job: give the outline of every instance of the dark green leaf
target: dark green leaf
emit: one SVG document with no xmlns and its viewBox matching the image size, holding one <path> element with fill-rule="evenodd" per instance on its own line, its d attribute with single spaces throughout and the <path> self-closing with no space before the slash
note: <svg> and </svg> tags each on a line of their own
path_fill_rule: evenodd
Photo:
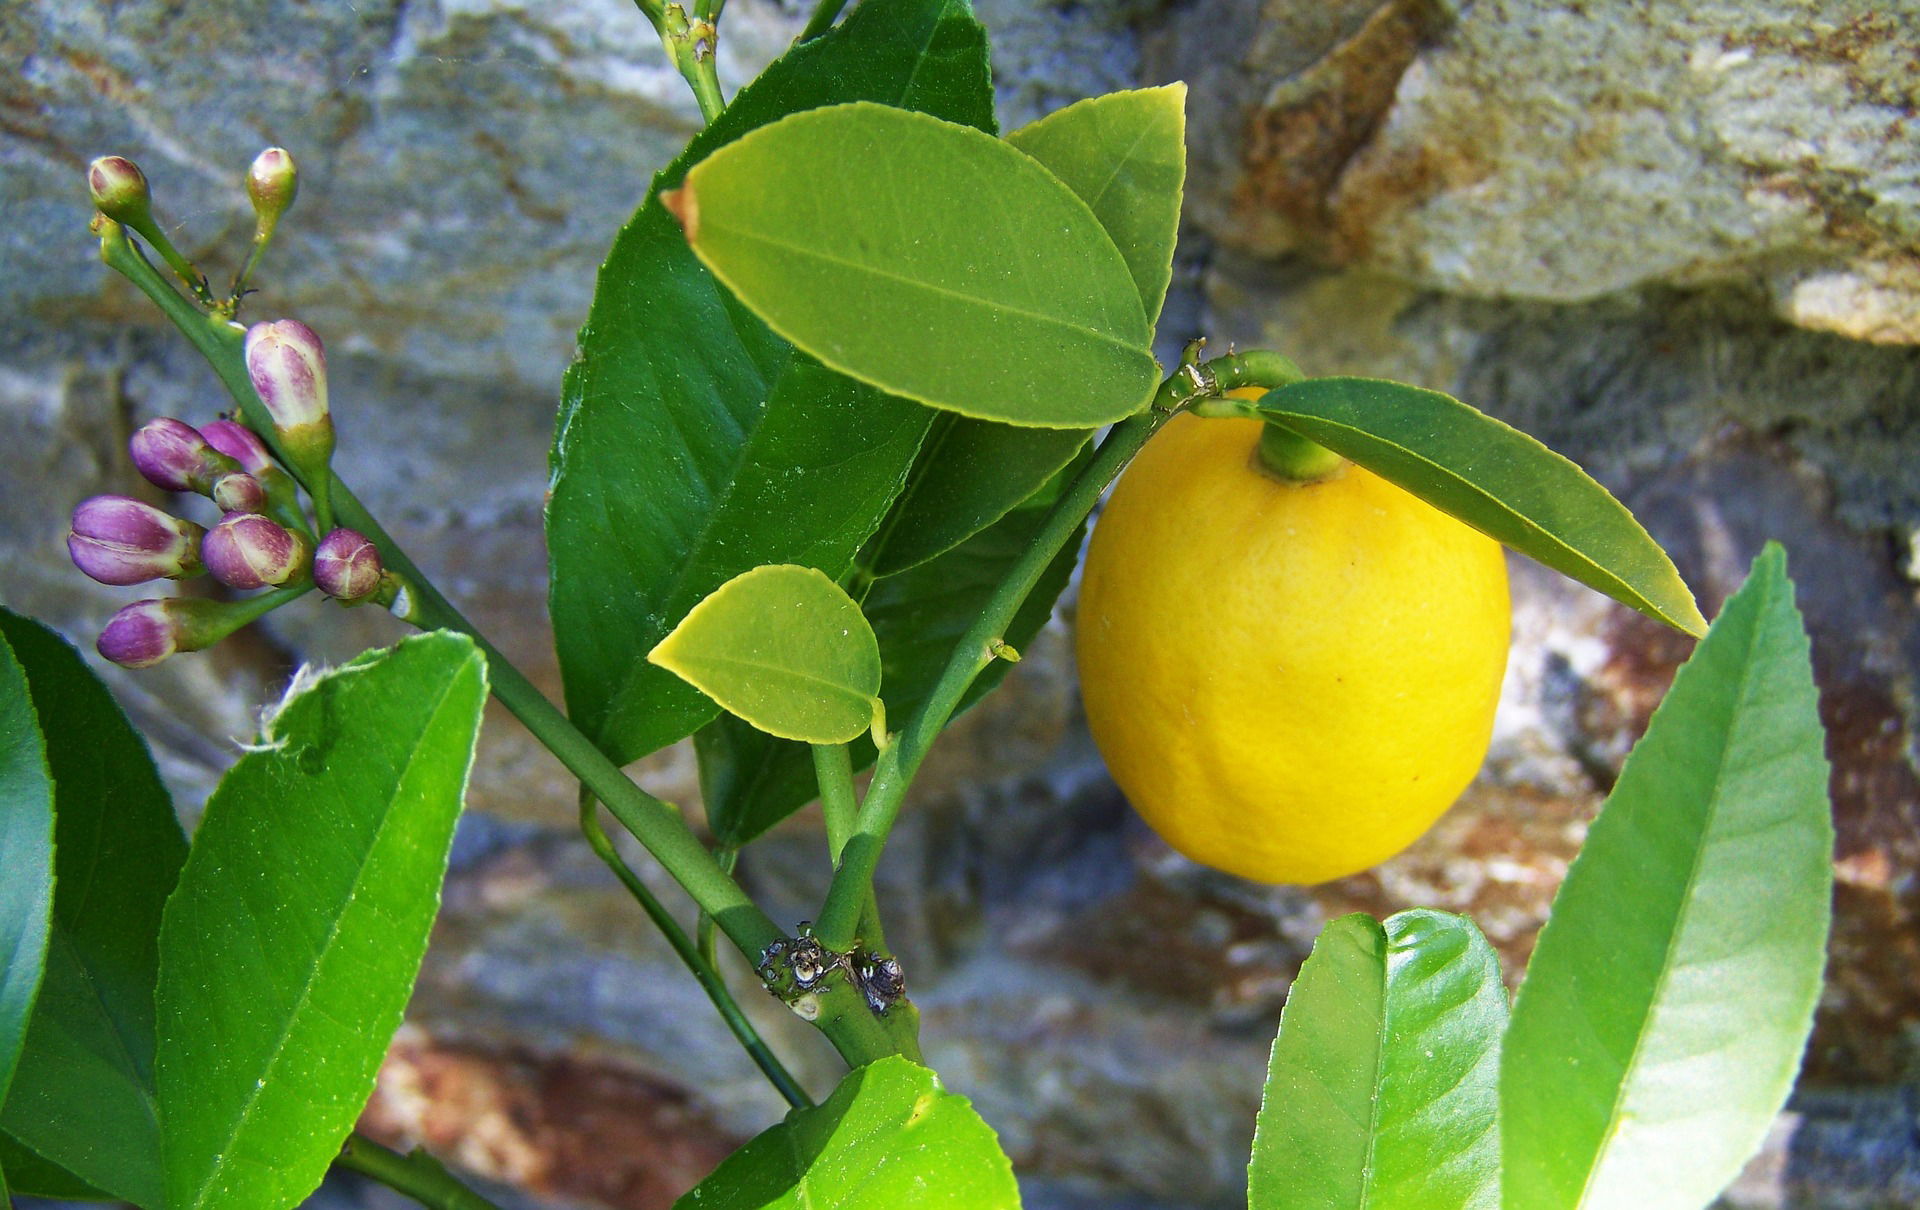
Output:
<svg viewBox="0 0 1920 1210">
<path fill-rule="evenodd" d="M 1500 1037 L 1508 1015 L 1497 959 L 1478 929 L 1466 918 L 1423 909 L 1399 913 L 1383 925 L 1361 914 L 1327 924 L 1290 993 L 1272 1055 L 1249 1168 L 1250 1210 L 1357 1210 L 1374 1206 L 1408 1210 L 1492 1210 L 1499 1202 L 1498 1078 Z"/>
<path fill-rule="evenodd" d="M 979 614 L 1009 568 L 1029 546 L 1054 498 L 1050 488 L 958 547 L 930 561 L 869 586 L 863 609 L 878 638 L 882 662 L 882 697 L 893 726 L 903 726 L 929 695 L 955 644 Z M 703 730 L 697 738 L 702 768 L 702 789 L 711 828 L 722 843 L 737 846 L 750 842 L 816 796 L 812 755 L 806 746 L 777 740 L 723 719 Z M 1027 645 L 1046 623 L 1078 560 L 1078 538 L 1067 543 L 1006 630 L 1005 641 L 1017 650 Z M 1011 665 L 997 660 L 979 675 L 963 700 L 963 711 L 1003 681 Z M 853 744 L 855 768 L 864 770 L 875 758 L 871 744 L 862 738 Z"/>
<path fill-rule="evenodd" d="M 4 1133 L 0 1133 L 0 1167 L 13 1194 L 71 1201 L 112 1201 L 113 1197 L 89 1185 L 30 1151 Z"/>
<path fill-rule="evenodd" d="M 1699 1210 L 1732 1179 L 1771 1125 L 1794 1080 L 1820 988 L 1830 910 L 1832 833 L 1823 743 L 1808 647 L 1780 548 L 1770 545 L 1676 679 L 1626 766 L 1557 895 L 1520 993 L 1505 1050 L 1502 1091 L 1506 1205 L 1516 1210 Z"/>
<path fill-rule="evenodd" d="M 1126 263 L 1086 203 L 1028 156 L 980 131 L 913 112 L 859 102 L 796 113 L 721 148 L 689 171 L 682 189 L 668 198 L 700 259 L 771 327 L 826 364 L 893 393 L 961 414 L 1025 425 L 1071 429 L 1116 421 L 1145 408 L 1159 381 L 1149 328 Z"/>
<path fill-rule="evenodd" d="M 708 698 L 646 662 L 644 656 L 695 602 L 734 575 L 765 563 L 805 563 L 840 576 L 896 494 L 930 416 L 923 409 L 827 372 L 799 356 L 729 297 L 693 255 L 655 194 L 680 182 L 687 166 L 747 131 L 797 110 L 861 98 L 906 106 L 992 129 L 992 98 L 983 32 L 962 0 L 867 0 L 841 26 L 788 52 L 740 94 L 657 180 L 608 256 L 568 379 L 554 446 L 547 528 L 551 562 L 551 606 L 569 713 L 616 760 L 627 761 L 685 735 L 717 712 Z"/>
<path fill-rule="evenodd" d="M 1150 329 L 1157 321 L 1170 280 L 1185 176 L 1185 83 L 1178 82 L 1160 87 L 1112 93 L 1079 101 L 1005 136 L 1008 142 L 1043 165 L 1089 205 L 1121 254 L 1136 285 Z"/>
<path fill-rule="evenodd" d="M 949 551 L 999 519 L 1046 484 L 1085 447 L 1092 430 L 1024 428 L 947 413 L 935 420 L 906 484 L 887 517 L 859 559 L 878 578 L 900 573 Z"/>
<path fill-rule="evenodd" d="M 54 633 L 31 621 L 0 610 L 0 630 L 28 678 L 55 789 L 55 891 L 46 969 L 18 1068 L 0 1122 L 18 1142 L 90 1185 L 153 1210 L 163 1201 L 159 1130 L 153 1099 L 154 992 L 161 910 L 186 854 L 185 841 L 145 745 L 78 653 Z"/>
<path fill-rule="evenodd" d="M 467 637 L 436 632 L 307 679 L 263 726 L 261 740 L 232 768 L 210 800 L 161 930 L 158 1074 L 169 1210 L 271 1210 L 293 1206 L 317 1186 L 372 1090 L 375 1073 L 403 1013 L 435 913 L 455 821 L 459 814 L 486 693 L 485 662 Z"/>
<path fill-rule="evenodd" d="M 0 632 L 0 872 L 0 1011 L 0 1103 L 4 1102 L 25 1038 L 45 963 L 53 900 L 54 788 L 27 677 Z"/>
<path fill-rule="evenodd" d="M 695 686 L 733 714 L 768 734 L 812 744 L 841 744 L 883 724 L 879 699 L 881 667 L 877 642 L 858 605 L 839 586 L 815 568 L 790 565 L 760 567 L 733 578 L 698 603 L 647 658 Z"/>
<path fill-rule="evenodd" d="M 1624 507 L 1573 463 L 1524 434 L 1444 394 L 1389 381 L 1337 377 L 1305 380 L 1268 393 L 1256 405 L 1262 413 L 1396 484 L 1516 550 L 1658 620 L 1692 634 L 1704 633 L 1705 621 L 1671 561 Z"/>
<path fill-rule="evenodd" d="M 1015 1210 L 1020 1203 L 1011 1168 L 993 1133 L 965 1098 L 946 1092 L 933 1072 L 895 1055 L 864 1066 L 846 1076 L 829 1100 L 815 1108 L 796 1111 L 730 1156 L 702 1184 L 675 1203 L 676 1210 L 866 1210 L 871 1207 L 911 1207 L 915 1210 Z"/>
</svg>

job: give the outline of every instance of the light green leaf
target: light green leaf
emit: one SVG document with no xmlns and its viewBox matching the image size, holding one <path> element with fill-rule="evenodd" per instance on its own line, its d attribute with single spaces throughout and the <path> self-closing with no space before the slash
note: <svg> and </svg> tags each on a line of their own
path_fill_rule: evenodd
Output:
<svg viewBox="0 0 1920 1210">
<path fill-rule="evenodd" d="M 159 1130 L 153 1096 L 155 971 L 162 908 L 185 858 L 186 843 L 146 747 L 106 689 L 71 646 L 37 622 L 0 610 L 0 630 L 27 677 L 42 732 L 55 795 L 55 885 L 46 968 L 19 1063 L 0 1121 L 13 1139 L 86 1184 L 153 1210 L 163 1202 Z"/>
<path fill-rule="evenodd" d="M 27 676 L 0 631 L 0 872 L 0 1012 L 0 1103 L 4 1103 L 25 1039 L 44 968 L 51 920 L 54 883 L 54 787 Z"/>
<path fill-rule="evenodd" d="M 402 1016 L 434 917 L 487 692 L 484 660 L 468 638 L 444 632 L 420 636 L 307 679 L 264 726 L 261 742 L 230 770 L 211 799 L 163 921 L 159 986 L 158 1090 L 163 1127 L 168 1210 L 277 1210 L 294 1205 L 317 1187 L 373 1088 L 374 1076 Z"/>
<path fill-rule="evenodd" d="M 1088 204 L 1124 258 L 1139 294 L 1150 329 L 1157 320 L 1171 277 L 1185 175 L 1185 83 L 1179 82 L 1159 87 L 1113 93 L 1082 100 L 1008 134 L 1005 140 L 1043 165 Z"/>
<path fill-rule="evenodd" d="M 1770 545 L 1676 679 L 1628 761 L 1556 897 L 1518 998 L 1506 1046 L 1501 1093 L 1506 1132 L 1505 1205 L 1515 1210 L 1696 1210 L 1714 1198 L 1759 1144 L 1792 1086 L 1818 997 L 1830 914 L 1832 833 L 1826 762 L 1806 639 L 1779 546 Z"/>
<path fill-rule="evenodd" d="M 893 393 L 971 416 L 1041 427 L 1085 427 L 1116 421 L 1145 408 L 1159 381 L 1148 325 L 1126 263 L 1085 202 L 1029 157 L 983 132 L 908 111 L 862 102 L 796 113 L 723 147 L 689 172 L 682 190 L 666 196 L 701 261 L 774 330 L 827 365 Z"/>
<path fill-rule="evenodd" d="M 816 1108 L 796 1111 L 730 1156 L 699 1186 L 675 1203 L 675 1210 L 866 1210 L 873 1207 L 910 1207 L 914 1210 L 1015 1210 L 1020 1203 L 1010 1165 L 991 1129 L 964 1098 L 945 1091 L 935 1073 L 894 1055 L 860 1068 L 846 1076 L 831 1097 Z"/>
<path fill-rule="evenodd" d="M 1250 1210 L 1492 1210 L 1499 1202 L 1498 1078 L 1500 1038 L 1508 1014 L 1497 959 L 1478 929 L 1466 918 L 1424 909 L 1398 913 L 1383 925 L 1361 914 L 1328 923 L 1292 987 L 1273 1050 L 1249 1168 Z"/>
<path fill-rule="evenodd" d="M 719 713 L 712 701 L 643 658 L 689 608 L 728 579 L 759 565 L 801 562 L 840 577 L 888 510 L 935 412 L 823 369 L 770 331 L 732 297 L 697 260 L 656 194 L 681 182 L 687 167 L 748 130 L 805 108 L 854 100 L 880 101 L 994 129 L 985 33 L 963 0 L 864 0 L 840 26 L 790 49 L 745 87 L 659 176 L 607 255 L 563 390 L 546 521 L 550 560 L 550 608 L 569 715 L 609 756 L 622 764 L 672 742 Z"/>
<path fill-rule="evenodd" d="M 1693 598 L 1668 557 L 1624 507 L 1576 465 L 1530 437 L 1444 394 L 1390 381 L 1337 377 L 1305 380 L 1265 394 L 1256 405 L 1259 412 L 1368 469 L 1518 551 L 1660 621 L 1697 636 L 1707 628 Z"/>
<path fill-rule="evenodd" d="M 735 576 L 692 609 L 677 627 L 648 654 L 648 659 L 699 688 L 727 710 L 768 734 L 802 742 L 825 744 L 846 742 L 881 724 L 880 688 L 881 662 L 876 638 L 858 606 L 837 584 L 815 568 L 775 564 Z"/>
</svg>

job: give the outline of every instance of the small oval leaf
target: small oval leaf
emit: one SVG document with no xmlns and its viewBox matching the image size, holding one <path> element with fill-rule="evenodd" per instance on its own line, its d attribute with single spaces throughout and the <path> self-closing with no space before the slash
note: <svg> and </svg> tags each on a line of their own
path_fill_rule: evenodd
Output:
<svg viewBox="0 0 1920 1210">
<path fill-rule="evenodd" d="M 843 743 L 860 736 L 880 721 L 881 662 L 877 641 L 859 606 L 836 584 L 817 568 L 774 564 L 742 573 L 706 597 L 646 657 L 705 692 L 723 707 L 769 735 L 810 743 Z"/>
<path fill-rule="evenodd" d="M 1256 403 L 1257 411 L 1398 485 L 1513 549 L 1660 621 L 1693 635 L 1704 634 L 1706 622 L 1670 559 L 1625 507 L 1574 463 L 1525 434 L 1445 394 L 1390 381 L 1345 377 L 1308 379 L 1267 393 Z"/>
<path fill-rule="evenodd" d="M 977 417 L 1039 427 L 1087 427 L 1116 421 L 1145 408 L 1159 381 L 1149 326 L 1127 264 L 1087 204 L 1033 159 L 984 132 L 905 110 L 858 102 L 798 113 L 745 135 L 691 169 L 681 190 L 664 196 L 702 262 L 775 331 L 836 370 L 929 405 Z"/>
<path fill-rule="evenodd" d="M 1517 1125 L 1504 1139 L 1505 1205 L 1513 1210 L 1694 1210 L 1711 1201 L 1759 1145 L 1791 1089 L 1820 992 L 1832 896 L 1830 780 L 1806 638 L 1780 548 L 1770 545 L 1687 662 L 1629 757 L 1554 901 L 1515 1006 L 1501 1080 L 1502 1116 Z"/>
</svg>

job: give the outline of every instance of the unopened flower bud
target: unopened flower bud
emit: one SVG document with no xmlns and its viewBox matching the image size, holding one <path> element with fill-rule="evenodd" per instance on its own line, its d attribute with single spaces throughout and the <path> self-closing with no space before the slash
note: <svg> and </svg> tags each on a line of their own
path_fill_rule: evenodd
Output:
<svg viewBox="0 0 1920 1210">
<path fill-rule="evenodd" d="M 130 668 L 145 668 L 159 663 L 181 649 L 177 627 L 171 613 L 172 600 L 144 600 L 122 608 L 110 619 L 97 640 L 96 647 L 100 654 L 113 663 Z"/>
<path fill-rule="evenodd" d="M 268 512 L 283 524 L 295 527 L 304 525 L 297 489 L 292 479 L 274 459 L 267 447 L 251 429 L 234 421 L 222 419 L 200 425 L 200 433 L 216 450 L 234 459 L 265 490 Z M 223 511 L 263 511 L 257 508 L 228 509 L 223 506 Z"/>
<path fill-rule="evenodd" d="M 246 180 L 246 189 L 256 214 L 262 236 L 270 234 L 278 219 L 293 202 L 297 188 L 297 170 L 292 156 L 283 148 L 271 147 L 260 152 L 249 167 Z"/>
<path fill-rule="evenodd" d="M 268 503 L 267 493 L 258 479 L 244 471 L 234 471 L 222 476 L 214 482 L 209 494 L 214 503 L 225 513 L 265 513 Z"/>
<path fill-rule="evenodd" d="M 96 159 L 89 166 L 88 181 L 91 198 L 99 212 L 120 223 L 142 230 L 151 224 L 151 195 L 147 180 L 137 165 L 124 157 L 110 156 Z"/>
<path fill-rule="evenodd" d="M 347 604 L 357 604 L 374 596 L 381 589 L 383 566 L 377 548 L 364 536 L 353 530 L 337 528 L 326 535 L 316 549 L 313 564 L 313 577 L 320 591 Z"/>
<path fill-rule="evenodd" d="M 82 572 L 101 583 L 122 586 L 163 578 L 179 579 L 196 574 L 202 569 L 197 549 L 205 530 L 145 503 L 124 496 L 108 495 L 88 498 L 75 508 L 67 541 L 70 556 Z"/>
<path fill-rule="evenodd" d="M 311 553 L 310 542 L 302 535 L 287 529 L 259 514 L 229 513 L 208 533 L 202 544 L 202 558 L 208 571 L 220 582 L 236 589 L 251 589 L 286 584 L 307 572 Z"/>
<path fill-rule="evenodd" d="M 217 477 L 240 469 L 237 462 L 213 448 L 196 429 L 176 419 L 160 418 L 147 423 L 134 433 L 130 441 L 130 453 L 135 466 L 143 476 L 158 487 L 175 492 L 207 492 Z"/>
<path fill-rule="evenodd" d="M 310 486 L 325 481 L 334 447 L 334 431 L 329 412 L 325 356 L 320 338 L 307 326 L 292 319 L 254 325 L 245 335 L 245 360 L 252 383 L 273 419 L 283 449 L 293 467 Z"/>
</svg>

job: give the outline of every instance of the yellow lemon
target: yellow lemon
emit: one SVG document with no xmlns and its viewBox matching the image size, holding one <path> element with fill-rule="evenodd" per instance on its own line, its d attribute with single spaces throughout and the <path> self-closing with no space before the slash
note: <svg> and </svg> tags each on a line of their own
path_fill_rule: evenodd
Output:
<svg viewBox="0 0 1920 1210">
<path fill-rule="evenodd" d="M 1264 472 L 1257 459 L 1261 422 L 1181 416 L 1153 437 L 1118 483 L 1092 537 L 1079 598 L 1077 652 L 1088 722 L 1113 775 L 1135 808 L 1172 847 L 1203 864 L 1262 882 L 1314 883 L 1362 871 L 1397 853 L 1425 832 L 1473 778 L 1486 752 L 1510 639 L 1510 601 L 1500 545 L 1357 465 L 1315 483 L 1288 483 Z"/>
</svg>

